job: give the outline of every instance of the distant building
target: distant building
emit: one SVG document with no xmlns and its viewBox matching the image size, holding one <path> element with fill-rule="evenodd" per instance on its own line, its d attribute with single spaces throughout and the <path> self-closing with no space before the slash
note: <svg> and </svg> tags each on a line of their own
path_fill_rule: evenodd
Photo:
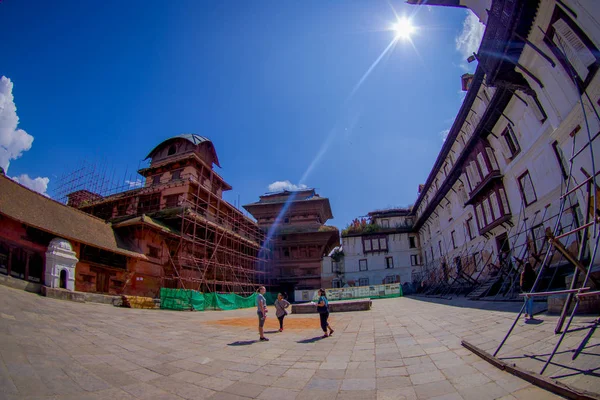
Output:
<svg viewBox="0 0 600 400">
<path fill-rule="evenodd" d="M 127 290 L 156 295 L 161 287 L 194 289 L 206 292 L 229 292 L 248 294 L 254 291 L 259 284 L 268 285 L 267 263 L 268 252 L 263 249 L 264 235 L 255 223 L 236 208 L 222 198 L 223 192 L 232 188 L 214 169 L 213 165 L 220 165 L 213 143 L 208 138 L 192 134 L 186 134 L 167 139 L 151 150 L 147 157 L 151 164 L 138 172 L 146 178 L 142 187 L 102 198 L 88 198 L 78 203 L 80 209 L 112 223 L 113 227 L 124 237 L 137 244 L 148 260 L 139 263 L 130 271 Z"/>
<path fill-rule="evenodd" d="M 318 288 L 322 286 L 321 275 L 321 259 L 335 247 L 339 245 L 339 229 L 324 224 L 332 216 L 329 199 L 319 196 L 314 189 L 296 191 L 288 191 L 260 196 L 260 201 L 243 206 L 247 211 L 255 217 L 258 222 L 258 226 L 268 233 L 272 248 L 273 262 L 273 271 L 272 278 L 277 282 L 280 289 L 291 295 L 297 290 Z"/>
<path fill-rule="evenodd" d="M 70 290 L 111 294 L 127 294 L 157 297 L 162 287 L 194 289 L 206 292 L 230 292 L 249 295 L 260 285 L 269 286 L 269 246 L 257 224 L 222 198 L 222 192 L 232 188 L 212 168 L 219 163 L 213 144 L 209 139 L 196 135 L 181 135 L 163 141 L 148 154 L 150 165 L 138 172 L 146 178 L 141 187 L 108 196 L 102 196 L 87 190 L 80 190 L 68 195 L 68 207 L 29 190 L 0 174 L 0 273 L 38 283 L 52 286 L 57 282 Z M 48 260 L 60 260 L 60 256 L 74 263 L 64 275 L 61 268 L 48 264 Z"/>
<path fill-rule="evenodd" d="M 105 221 L 64 205 L 25 187 L 0 173 L 0 274 L 30 282 L 30 286 L 37 291 L 40 285 L 83 291 L 113 292 L 125 282 L 125 272 L 139 263 L 148 259 L 133 243 L 129 243 Z M 59 262 L 49 265 L 54 256 L 67 255 L 69 263 Z M 98 274 L 111 277 L 95 282 Z"/>
<path fill-rule="evenodd" d="M 364 286 L 394 283 L 411 283 L 413 274 L 420 273 L 421 258 L 418 234 L 413 231 L 413 216 L 410 208 L 396 208 L 385 210 L 369 212 L 366 219 L 353 221 L 342 233 L 342 256 L 338 257 L 333 253 L 323 261 L 323 275 L 335 274 L 331 287 L 355 286 Z"/>
</svg>

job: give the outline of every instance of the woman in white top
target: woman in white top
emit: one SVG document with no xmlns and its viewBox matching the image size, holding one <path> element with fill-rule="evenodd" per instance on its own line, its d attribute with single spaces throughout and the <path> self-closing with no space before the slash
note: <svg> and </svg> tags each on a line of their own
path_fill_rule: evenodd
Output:
<svg viewBox="0 0 600 400">
<path fill-rule="evenodd" d="M 279 321 L 280 327 L 279 332 L 283 332 L 283 323 L 284 317 L 288 314 L 286 310 L 285 309 L 290 306 L 290 303 L 286 300 L 283 297 L 282 293 L 279 293 L 277 299 L 274 303 L 274 304 L 276 311 L 276 315 Z"/>
</svg>

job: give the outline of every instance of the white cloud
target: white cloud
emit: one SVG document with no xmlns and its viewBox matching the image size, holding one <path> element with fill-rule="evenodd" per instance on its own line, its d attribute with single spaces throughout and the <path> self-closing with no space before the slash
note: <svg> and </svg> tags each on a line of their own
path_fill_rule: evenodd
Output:
<svg viewBox="0 0 600 400">
<path fill-rule="evenodd" d="M 141 179 L 137 179 L 134 181 L 126 180 L 125 182 L 129 187 L 131 189 L 142 187 L 143 183 Z"/>
<path fill-rule="evenodd" d="M 32 179 L 27 174 L 23 174 L 17 177 L 12 177 L 13 180 L 30 189 L 40 193 L 48 197 L 47 190 L 49 182 L 49 178 L 45 177 L 39 177 Z"/>
<path fill-rule="evenodd" d="M 440 132 L 440 135 L 442 139 L 442 141 L 445 141 L 450 131 L 450 129 L 445 129 Z"/>
<path fill-rule="evenodd" d="M 307 186 L 303 184 L 295 185 L 297 184 L 293 184 L 288 180 L 284 180 L 286 181 L 276 181 L 268 185 L 268 191 L 271 192 L 279 192 L 284 190 L 293 191 L 307 189 Z"/>
<path fill-rule="evenodd" d="M 13 82 L 8 78 L 3 75 L 0 79 L 0 166 L 7 173 L 11 160 L 16 160 L 25 152 L 31 149 L 34 138 L 23 129 L 18 129 L 19 119 L 17 113 L 17 109 L 12 91 L 13 89 Z M 29 188 L 47 196 L 47 190 L 49 182 L 49 178 L 45 177 L 30 178 L 27 174 L 23 174 L 12 179 Z"/>
<path fill-rule="evenodd" d="M 13 84 L 9 78 L 2 76 L 0 79 L 0 167 L 7 171 L 11 160 L 14 160 L 20 157 L 24 151 L 28 151 L 31 148 L 34 138 L 25 131 L 17 128 L 19 121 L 17 114 L 17 110 L 12 92 Z"/>
<path fill-rule="evenodd" d="M 463 29 L 460 35 L 456 39 L 456 48 L 463 56 L 465 60 L 474 53 L 476 53 L 480 45 L 485 29 L 485 25 L 482 24 L 474 13 L 469 10 L 463 24 Z"/>
</svg>

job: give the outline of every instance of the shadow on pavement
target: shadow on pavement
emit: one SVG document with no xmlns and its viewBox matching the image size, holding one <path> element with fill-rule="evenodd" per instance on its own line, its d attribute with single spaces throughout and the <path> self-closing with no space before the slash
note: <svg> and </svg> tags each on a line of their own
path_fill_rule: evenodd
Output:
<svg viewBox="0 0 600 400">
<path fill-rule="evenodd" d="M 545 320 L 537 319 L 529 319 L 525 321 L 525 324 L 532 325 L 538 325 L 543 323 L 544 321 Z"/>
<path fill-rule="evenodd" d="M 325 339 L 321 336 L 317 336 L 317 337 L 310 338 L 308 339 L 304 339 L 296 342 L 302 344 L 313 343 L 323 339 Z"/>
<path fill-rule="evenodd" d="M 233 342 L 228 344 L 228 346 L 243 346 L 250 345 L 254 343 L 258 342 L 258 340 L 250 340 L 246 341 L 239 341 Z"/>
</svg>

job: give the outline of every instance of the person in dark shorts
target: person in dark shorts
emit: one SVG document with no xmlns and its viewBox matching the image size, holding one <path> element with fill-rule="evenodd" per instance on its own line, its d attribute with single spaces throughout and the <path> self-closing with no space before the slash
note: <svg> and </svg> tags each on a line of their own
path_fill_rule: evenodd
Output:
<svg viewBox="0 0 600 400">
<path fill-rule="evenodd" d="M 529 262 L 526 262 L 523 270 L 520 277 L 520 281 L 521 291 L 524 293 L 529 293 L 532 289 L 536 279 L 536 275 L 534 270 L 532 266 Z M 524 296 L 525 308 L 525 319 L 529 318 L 534 320 L 533 311 L 533 297 Z"/>
<path fill-rule="evenodd" d="M 277 300 L 274 303 L 274 304 L 276 311 L 276 316 L 278 319 L 280 326 L 279 332 L 283 332 L 283 321 L 285 317 L 288 313 L 285 309 L 290 306 L 290 303 L 286 300 L 284 298 L 283 294 L 279 292 Z"/>
<path fill-rule="evenodd" d="M 319 291 L 319 298 L 317 304 L 317 310 L 320 316 L 320 321 L 321 327 L 324 333 L 323 338 L 330 336 L 335 332 L 331 327 L 328 322 L 329 313 L 328 306 L 328 302 L 325 291 L 322 287 Z"/>
<path fill-rule="evenodd" d="M 266 292 L 266 288 L 264 286 L 260 286 L 257 291 L 256 301 L 258 320 L 258 328 L 260 339 L 260 341 L 269 341 L 269 339 L 264 336 L 264 325 L 266 318 L 268 309 L 267 311 L 266 301 L 263 295 Z"/>
</svg>

